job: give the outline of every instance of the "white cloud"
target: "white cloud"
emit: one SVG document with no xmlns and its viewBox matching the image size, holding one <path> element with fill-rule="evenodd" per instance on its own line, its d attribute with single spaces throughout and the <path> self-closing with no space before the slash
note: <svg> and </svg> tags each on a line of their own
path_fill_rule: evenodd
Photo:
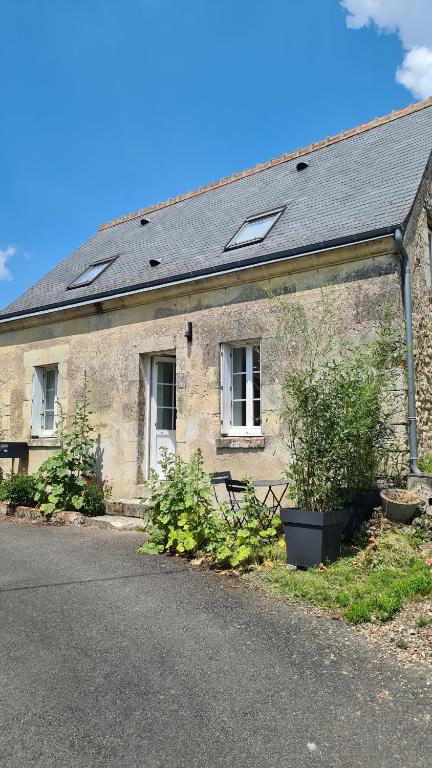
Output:
<svg viewBox="0 0 432 768">
<path fill-rule="evenodd" d="M 16 251 L 16 246 L 10 245 L 5 248 L 0 250 L 0 280 L 6 281 L 13 280 L 12 275 L 8 266 L 7 263 L 8 260 L 15 255 Z"/>
<path fill-rule="evenodd" d="M 405 57 L 402 64 L 398 69 L 396 73 L 396 80 L 413 93 L 415 97 L 422 99 L 432 94 L 432 50 L 424 46 L 412 48 Z"/>
<path fill-rule="evenodd" d="M 394 33 L 398 35 L 406 52 L 405 58 L 396 73 L 396 80 L 410 90 L 416 98 L 426 98 L 432 95 L 432 25 L 430 20 L 431 8 L 431 0 L 340 0 L 342 5 L 348 11 L 347 26 L 353 29 L 358 29 L 373 23 L 380 30 L 387 33 Z"/>
</svg>

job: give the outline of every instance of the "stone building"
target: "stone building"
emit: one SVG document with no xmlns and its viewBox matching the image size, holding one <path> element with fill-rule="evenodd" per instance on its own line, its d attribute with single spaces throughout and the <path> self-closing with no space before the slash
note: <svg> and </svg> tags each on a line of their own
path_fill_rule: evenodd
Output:
<svg viewBox="0 0 432 768">
<path fill-rule="evenodd" d="M 0 438 L 29 443 L 28 469 L 32 472 L 58 445 L 56 430 L 59 410 L 70 412 L 87 373 L 95 431 L 99 436 L 100 472 L 112 484 L 114 498 L 139 496 L 150 467 L 157 467 L 162 444 L 185 455 L 200 446 L 208 470 L 230 469 L 235 476 L 280 477 L 287 459 L 280 427 L 282 373 L 280 320 L 266 289 L 283 292 L 313 314 L 324 285 L 329 286 L 336 322 L 357 340 L 370 339 L 380 307 L 387 303 L 404 320 L 400 247 L 395 232 L 401 231 L 411 265 L 420 451 L 432 451 L 432 406 L 430 397 L 432 272 L 431 199 L 432 100 L 428 100 L 181 196 L 101 225 L 97 233 L 9 306 L 0 312 Z M 399 419 L 407 425 L 404 406 Z"/>
</svg>

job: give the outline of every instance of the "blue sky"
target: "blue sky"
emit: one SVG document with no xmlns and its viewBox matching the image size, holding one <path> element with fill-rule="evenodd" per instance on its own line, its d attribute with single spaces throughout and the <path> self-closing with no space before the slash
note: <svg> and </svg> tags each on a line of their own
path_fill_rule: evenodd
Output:
<svg viewBox="0 0 432 768">
<path fill-rule="evenodd" d="M 427 41 L 408 38 L 400 18 L 381 19 L 363 11 L 369 0 L 331 0 L 218 0 L 72 0 L 2 0 L 0 62 L 0 306 L 6 305 L 95 231 L 101 222 L 196 187 L 414 102 L 428 87 L 429 69 L 421 83 L 407 58 L 414 53 L 428 63 Z M 431 0 L 395 0 L 393 5 L 418 8 Z M 409 74 L 394 78 L 402 60 Z"/>
</svg>

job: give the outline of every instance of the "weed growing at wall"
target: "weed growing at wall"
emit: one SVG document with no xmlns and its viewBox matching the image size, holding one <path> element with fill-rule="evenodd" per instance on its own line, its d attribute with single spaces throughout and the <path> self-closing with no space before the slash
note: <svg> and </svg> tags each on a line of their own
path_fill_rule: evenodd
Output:
<svg viewBox="0 0 432 768">
<path fill-rule="evenodd" d="M 61 442 L 61 450 L 46 460 L 35 474 L 36 490 L 35 499 L 43 513 L 48 516 L 58 509 L 71 509 L 80 510 L 84 508 L 85 502 L 85 488 L 95 475 L 95 459 L 93 449 L 96 442 L 91 435 L 90 418 L 91 413 L 89 406 L 87 384 L 85 380 L 83 389 L 78 398 L 72 419 L 68 422 L 62 418 L 59 431 Z"/>
</svg>

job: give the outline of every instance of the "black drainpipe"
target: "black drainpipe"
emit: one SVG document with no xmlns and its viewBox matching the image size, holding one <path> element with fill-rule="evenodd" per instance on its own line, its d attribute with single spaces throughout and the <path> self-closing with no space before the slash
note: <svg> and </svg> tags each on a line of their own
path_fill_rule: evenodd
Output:
<svg viewBox="0 0 432 768">
<path fill-rule="evenodd" d="M 412 299 L 411 286 L 411 274 L 410 270 L 409 257 L 404 244 L 404 238 L 401 228 L 397 228 L 394 233 L 395 243 L 401 262 L 401 270 L 402 290 L 405 325 L 406 353 L 407 379 L 408 421 L 408 431 L 409 451 L 410 455 L 409 462 L 411 473 L 415 475 L 423 475 L 418 466 L 417 445 L 417 427 L 416 408 L 413 339 Z"/>
</svg>

